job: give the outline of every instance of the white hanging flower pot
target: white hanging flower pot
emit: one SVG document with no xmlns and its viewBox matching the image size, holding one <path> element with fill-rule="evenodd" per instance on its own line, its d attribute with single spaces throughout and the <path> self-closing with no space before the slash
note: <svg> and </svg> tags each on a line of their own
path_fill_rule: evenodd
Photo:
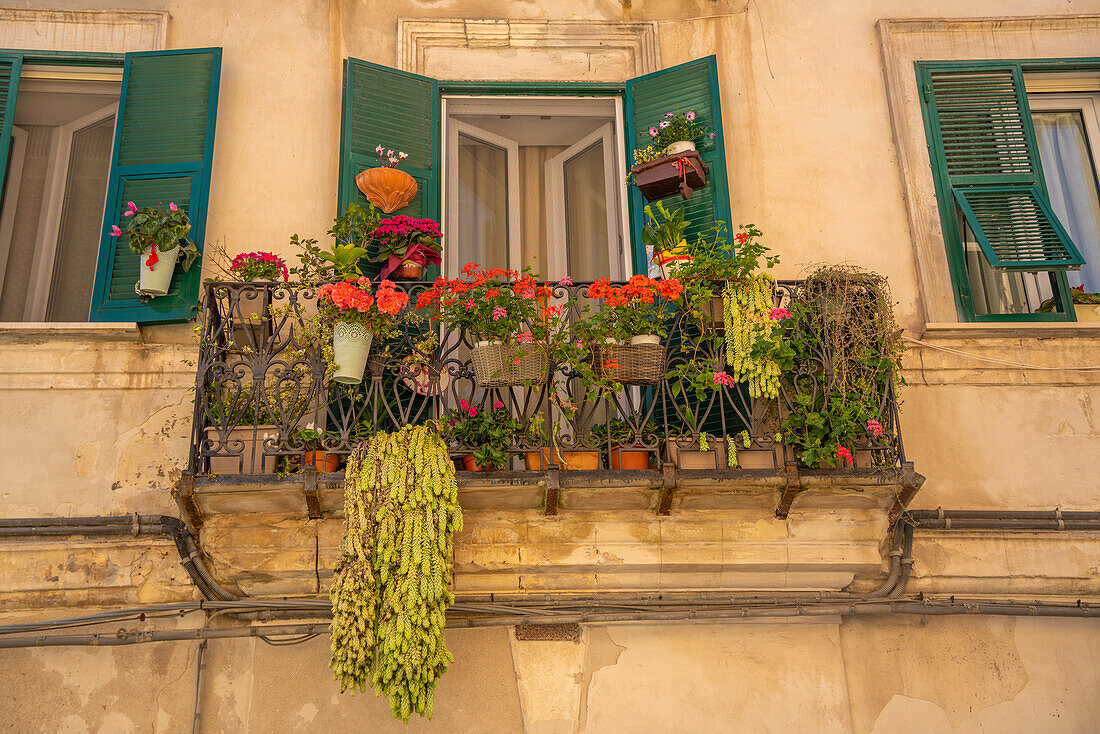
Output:
<svg viewBox="0 0 1100 734">
<path fill-rule="evenodd" d="M 158 259 L 152 266 L 148 265 L 150 250 L 143 251 L 139 258 L 140 264 L 139 287 L 140 292 L 152 296 L 162 296 L 168 293 L 174 272 L 179 252 L 179 244 L 169 250 L 157 250 Z"/>
<path fill-rule="evenodd" d="M 695 142 L 691 141 L 676 141 L 667 145 L 666 152 L 669 155 L 677 155 L 696 150 Z"/>
<path fill-rule="evenodd" d="M 368 356 L 373 338 L 373 332 L 361 324 L 347 321 L 339 321 L 334 325 L 333 338 L 334 360 L 338 367 L 333 378 L 336 382 L 346 384 L 358 384 L 362 382 Z"/>
</svg>

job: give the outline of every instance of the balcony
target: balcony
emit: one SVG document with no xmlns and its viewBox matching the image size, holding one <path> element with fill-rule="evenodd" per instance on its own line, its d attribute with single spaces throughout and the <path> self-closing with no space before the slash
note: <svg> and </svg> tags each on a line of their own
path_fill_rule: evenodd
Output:
<svg viewBox="0 0 1100 734">
<path fill-rule="evenodd" d="M 463 332 L 439 332 L 426 321 L 404 326 L 396 338 L 374 345 L 363 382 L 355 386 L 326 381 L 320 346 L 312 342 L 304 322 L 316 310 L 316 291 L 283 284 L 210 282 L 205 287 L 188 484 L 225 494 L 234 486 L 285 494 L 286 487 L 301 486 L 302 509 L 312 518 L 340 513 L 339 467 L 362 436 L 440 417 L 460 404 L 485 409 L 503 404 L 520 426 L 542 426 L 512 437 L 507 444 L 508 465 L 504 471 L 463 472 L 462 459 L 478 447 L 452 441 L 461 484 L 484 493 L 510 486 L 524 504 L 537 499 L 549 515 L 565 502 L 561 491 L 584 486 L 610 504 L 649 505 L 661 515 L 671 511 L 676 488 L 719 488 L 739 481 L 779 489 L 774 509 L 781 518 L 806 486 L 912 484 L 911 468 L 906 464 L 893 381 L 887 379 L 877 401 L 883 435 L 866 434 L 849 447 L 854 457 L 848 468 L 820 470 L 800 467 L 797 448 L 786 444 L 782 425 L 801 395 L 812 397 L 831 388 L 833 356 L 822 350 L 788 372 L 776 398 L 751 398 L 745 385 L 715 385 L 701 398 L 676 387 L 676 377 L 663 376 L 651 385 L 630 385 L 597 399 L 588 399 L 581 376 L 567 364 L 549 364 L 538 379 L 507 386 L 479 384 L 471 358 L 472 339 Z M 689 357 L 675 347 L 703 329 L 722 329 L 722 324 L 673 315 L 669 317 L 666 362 L 658 373 L 666 376 Z M 588 304 L 587 284 L 554 286 L 553 298 L 574 317 Z M 721 340 L 710 340 L 707 353 L 691 355 L 713 365 L 716 372 L 727 369 Z M 786 305 L 799 295 L 800 282 L 778 282 L 774 296 L 776 306 Z M 411 304 L 430 284 L 405 284 Z M 576 409 L 568 415 L 551 396 L 569 396 Z M 627 458 L 636 458 L 639 469 L 624 469 Z M 895 512 L 910 498 L 899 492 Z M 629 496 L 616 499 L 612 486 Z M 301 434 L 306 426 L 322 435 Z"/>
</svg>

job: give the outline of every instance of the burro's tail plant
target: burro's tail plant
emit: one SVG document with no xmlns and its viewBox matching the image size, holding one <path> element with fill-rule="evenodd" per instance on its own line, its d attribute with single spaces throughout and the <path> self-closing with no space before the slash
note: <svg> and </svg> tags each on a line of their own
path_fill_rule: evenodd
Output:
<svg viewBox="0 0 1100 734">
<path fill-rule="evenodd" d="M 408 426 L 394 433 L 378 433 L 358 446 L 348 460 L 345 481 L 346 534 L 330 595 L 333 608 L 331 667 L 343 690 L 364 690 L 370 683 L 378 695 L 387 695 L 394 717 L 407 721 L 413 712 L 430 718 L 434 708 L 434 687 L 453 659 L 444 641 L 445 612 L 454 598 L 451 592 L 453 535 L 462 528 L 453 464 L 435 426 Z"/>
</svg>

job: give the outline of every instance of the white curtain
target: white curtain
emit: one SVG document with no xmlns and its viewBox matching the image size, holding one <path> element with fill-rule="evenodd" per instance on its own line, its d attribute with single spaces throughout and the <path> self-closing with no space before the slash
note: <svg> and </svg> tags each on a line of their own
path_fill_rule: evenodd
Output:
<svg viewBox="0 0 1100 734">
<path fill-rule="evenodd" d="M 461 134 L 458 143 L 458 183 L 456 220 L 458 257 L 457 262 L 459 267 L 468 262 L 476 262 L 485 267 L 508 267 L 508 209 L 507 152 L 503 149 Z"/>
<path fill-rule="evenodd" d="M 1035 112 L 1033 118 L 1046 183 L 1052 207 L 1086 261 L 1081 270 L 1067 273 L 1071 286 L 1083 285 L 1087 292 L 1100 292 L 1100 199 L 1098 195 L 1095 165 L 1089 149 L 1082 116 L 1079 111 Z"/>
<path fill-rule="evenodd" d="M 610 272 L 607 223 L 607 209 L 603 146 L 602 140 L 565 162 L 563 172 L 568 273 L 576 282 L 588 281 L 607 276 Z"/>
</svg>

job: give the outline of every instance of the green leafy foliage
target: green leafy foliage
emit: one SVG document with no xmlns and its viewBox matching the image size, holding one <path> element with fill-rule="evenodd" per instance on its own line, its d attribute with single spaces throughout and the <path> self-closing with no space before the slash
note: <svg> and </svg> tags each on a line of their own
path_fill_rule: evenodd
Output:
<svg viewBox="0 0 1100 734">
<path fill-rule="evenodd" d="M 513 417 L 501 401 L 497 401 L 492 409 L 484 409 L 469 405 L 465 399 L 460 401 L 459 408 L 448 412 L 440 418 L 441 432 L 444 438 L 473 448 L 472 453 L 478 465 L 486 468 L 501 469 L 506 466 L 508 457 L 505 449 L 524 428 L 520 421 Z"/>
<path fill-rule="evenodd" d="M 330 596 L 333 607 L 331 669 L 343 690 L 364 691 L 368 685 L 389 698 L 393 716 L 407 722 L 413 713 L 432 717 L 436 684 L 453 659 L 444 640 L 445 613 L 454 596 L 451 592 L 453 537 L 462 527 L 454 470 L 445 443 L 432 425 L 408 426 L 394 433 L 380 432 L 358 446 L 349 458 L 345 478 L 345 511 L 347 528 Z"/>
<path fill-rule="evenodd" d="M 170 203 L 167 211 L 160 206 L 137 208 L 133 202 L 128 202 L 128 216 L 127 243 L 132 253 L 139 255 L 148 252 L 154 247 L 161 252 L 168 251 L 178 246 L 182 248 L 183 258 L 181 262 L 182 271 L 187 272 L 200 254 L 193 242 L 187 239 L 191 229 L 191 223 L 185 211 L 174 203 Z"/>
<path fill-rule="evenodd" d="M 642 208 L 645 215 L 645 225 L 642 232 L 643 243 L 656 255 L 665 252 L 670 252 L 681 246 L 687 228 L 690 224 L 689 220 L 684 219 L 684 206 L 677 207 L 674 212 L 669 212 L 662 201 L 657 201 Z"/>
<path fill-rule="evenodd" d="M 299 250 L 299 264 L 288 271 L 300 282 L 312 284 L 359 277 L 363 275 L 359 267 L 359 262 L 368 256 L 368 246 L 372 241 L 371 235 L 381 219 L 381 213 L 371 204 L 365 209 L 357 204 L 351 203 L 346 206 L 344 213 L 337 217 L 328 233 L 334 240 L 330 250 L 321 248 L 316 239 L 302 238 L 297 234 L 292 235 L 290 244 Z"/>
</svg>

